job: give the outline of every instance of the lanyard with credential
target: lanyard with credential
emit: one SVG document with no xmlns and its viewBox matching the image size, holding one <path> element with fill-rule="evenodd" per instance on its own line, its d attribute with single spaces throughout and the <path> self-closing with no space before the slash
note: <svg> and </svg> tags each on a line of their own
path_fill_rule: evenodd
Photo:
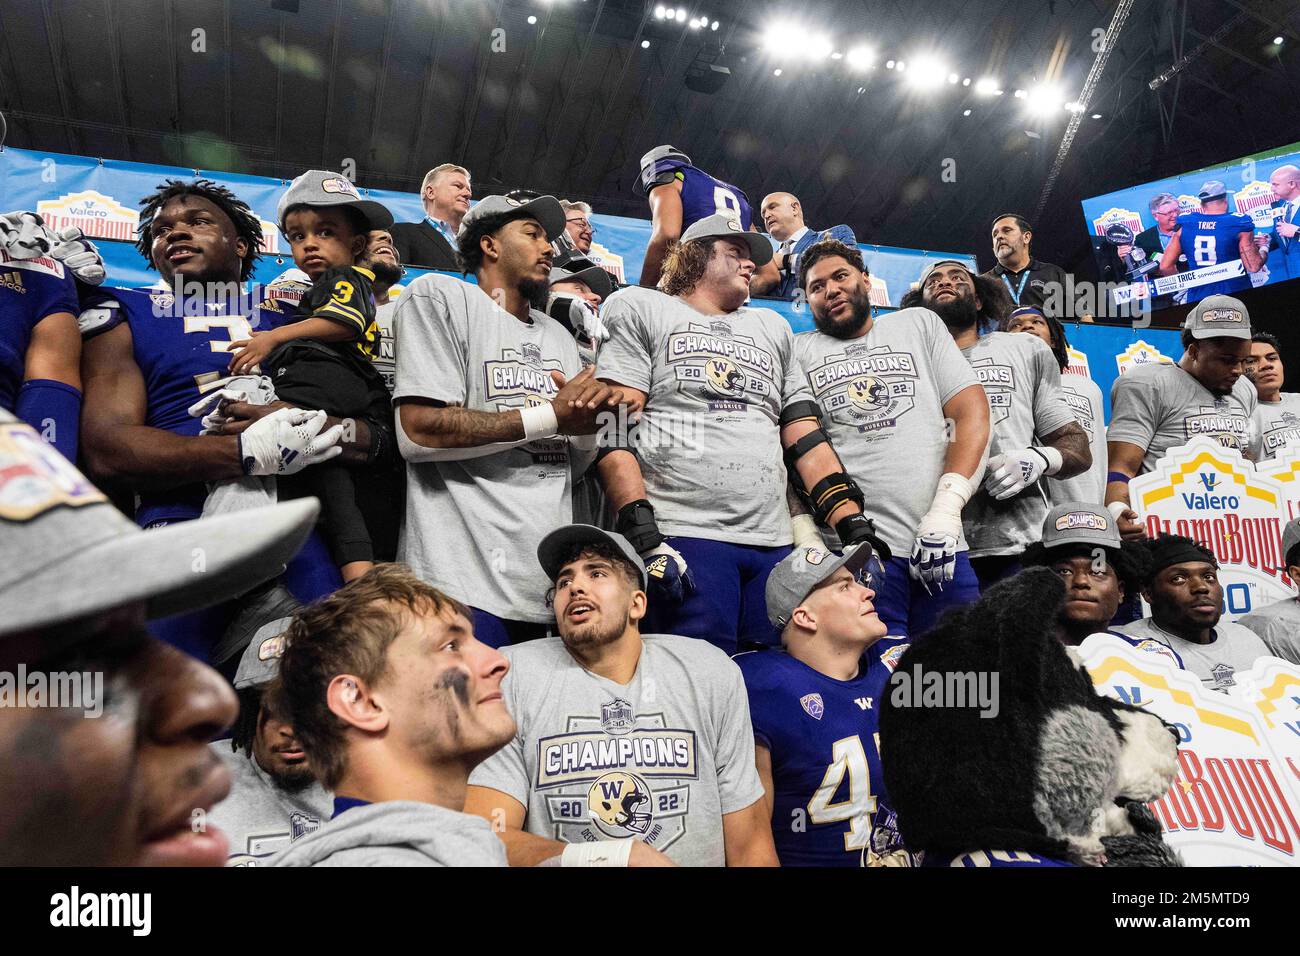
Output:
<svg viewBox="0 0 1300 956">
<path fill-rule="evenodd" d="M 1016 306 L 1020 305 L 1021 296 L 1030 274 L 1030 270 L 1027 266 L 1024 273 L 1021 277 L 1017 288 L 1013 290 L 1010 282 L 1005 272 L 1000 276 L 1006 286 Z"/>
</svg>

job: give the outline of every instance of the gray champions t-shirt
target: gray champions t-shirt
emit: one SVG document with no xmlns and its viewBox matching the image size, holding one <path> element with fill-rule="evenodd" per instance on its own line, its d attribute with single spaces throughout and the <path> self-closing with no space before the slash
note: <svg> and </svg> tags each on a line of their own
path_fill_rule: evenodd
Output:
<svg viewBox="0 0 1300 956">
<path fill-rule="evenodd" d="M 209 745 L 231 771 L 232 783 L 230 794 L 207 814 L 208 822 L 225 833 L 229 839 L 228 866 L 258 865 L 293 842 L 319 828 L 332 817 L 332 795 L 315 781 L 296 793 L 289 793 L 275 786 L 270 776 L 245 752 L 232 750 L 230 740 L 219 740 Z"/>
<path fill-rule="evenodd" d="M 1253 429 L 1254 447 L 1257 461 L 1264 461 L 1295 454 L 1300 447 L 1300 394 L 1284 392 L 1279 394 L 1279 401 L 1272 403 L 1259 402 L 1253 417 Z"/>
<path fill-rule="evenodd" d="M 1061 375 L 1061 384 L 1065 401 L 1088 437 L 1093 459 L 1091 467 L 1079 475 L 1066 479 L 1058 479 L 1049 476 L 1044 479 L 1051 504 L 1055 506 L 1069 502 L 1104 503 L 1108 459 L 1102 397 L 1099 386 L 1088 376 L 1070 372 Z"/>
<path fill-rule="evenodd" d="M 549 531 L 572 522 L 570 441 L 563 436 L 541 439 L 487 456 L 456 461 L 407 463 L 407 503 L 398 556 L 422 579 L 470 605 L 503 618 L 543 623 L 553 620 L 543 601 L 548 584 L 534 557 L 539 542 Z M 395 399 L 420 397 L 494 413 L 549 402 L 558 391 L 549 372 L 557 369 L 570 379 L 582 369 L 573 337 L 554 320 L 533 309 L 529 325 L 506 312 L 477 287 L 451 277 L 430 274 L 416 279 L 401 293 L 394 321 L 397 333 Z"/>
<path fill-rule="evenodd" d="M 1300 664 L 1300 601 L 1296 598 L 1287 598 L 1263 607 L 1238 619 L 1236 623 L 1254 632 L 1261 638 L 1272 654 L 1296 664 Z"/>
<path fill-rule="evenodd" d="M 1051 350 L 1037 337 L 1021 333 L 992 332 L 981 337 L 973 346 L 962 350 L 984 387 L 990 403 L 990 459 L 1006 451 L 1027 448 L 1076 419 L 1062 393 L 1060 368 Z M 981 485 L 963 511 L 963 523 L 971 557 L 1018 554 L 1029 544 L 1041 538 L 1042 525 L 1048 510 L 1046 490 L 1039 481 L 1009 500 L 995 501 Z"/>
<path fill-rule="evenodd" d="M 846 470 L 864 492 L 866 514 L 875 520 L 879 534 L 897 556 L 910 555 L 920 519 L 930 507 L 949 445 L 948 429 L 943 411 L 944 403 L 978 380 L 938 316 L 926 308 L 909 308 L 877 319 L 865 336 L 845 340 L 812 330 L 795 336 L 796 356 L 805 381 L 822 410 L 824 426 Z"/>
<path fill-rule="evenodd" d="M 1168 450 L 1185 444 L 1200 434 L 1212 437 L 1224 446 L 1246 452 L 1250 446 L 1251 419 L 1257 404 L 1257 394 L 1252 383 L 1243 375 L 1238 379 L 1229 395 L 1215 396 L 1190 374 L 1177 365 L 1164 363 L 1137 366 L 1116 378 L 1111 391 L 1111 419 L 1108 429 L 1108 440 L 1126 442 L 1146 449 L 1141 471 L 1150 473 Z"/>
<path fill-rule="evenodd" d="M 1156 626 L 1152 618 L 1147 616 L 1115 629 L 1132 637 L 1153 639 L 1170 647 L 1182 658 L 1186 670 L 1200 678 L 1207 689 L 1226 693 L 1228 688 L 1236 683 L 1235 676 L 1237 672 L 1249 670 L 1257 659 L 1270 653 L 1267 647 L 1258 635 L 1239 624 L 1221 620 L 1213 630 L 1215 639 L 1209 644 L 1199 644 L 1171 634 Z"/>
<path fill-rule="evenodd" d="M 749 545 L 780 546 L 792 541 L 779 427 L 781 410 L 794 401 L 811 399 L 793 358 L 794 336 L 787 322 L 771 310 L 746 307 L 726 315 L 710 316 L 658 291 L 629 286 L 610 297 L 602 313 L 611 335 L 598 352 L 597 377 L 647 392 L 647 404 L 635 433 L 642 474 L 661 532 Z"/>
<path fill-rule="evenodd" d="M 514 739 L 472 772 L 469 783 L 501 791 L 526 806 L 525 832 L 569 843 L 635 837 L 682 865 L 721 866 L 725 863 L 722 816 L 748 807 L 764 795 L 754 762 L 754 741 L 743 677 L 737 665 L 709 642 L 672 635 L 643 635 L 643 649 L 634 679 L 624 686 L 589 673 L 573 660 L 558 636 L 503 648 L 512 665 L 502 685 L 506 703 L 519 727 Z"/>
</svg>

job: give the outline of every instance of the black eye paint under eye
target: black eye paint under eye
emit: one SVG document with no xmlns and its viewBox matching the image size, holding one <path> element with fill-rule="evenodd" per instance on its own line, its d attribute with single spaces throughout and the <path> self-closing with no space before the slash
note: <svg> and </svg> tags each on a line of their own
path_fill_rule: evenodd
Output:
<svg viewBox="0 0 1300 956">
<path fill-rule="evenodd" d="M 469 701 L 468 686 L 469 675 L 459 669 L 450 669 L 440 678 L 436 685 L 438 689 L 452 691 L 463 706 L 468 706 Z"/>
</svg>

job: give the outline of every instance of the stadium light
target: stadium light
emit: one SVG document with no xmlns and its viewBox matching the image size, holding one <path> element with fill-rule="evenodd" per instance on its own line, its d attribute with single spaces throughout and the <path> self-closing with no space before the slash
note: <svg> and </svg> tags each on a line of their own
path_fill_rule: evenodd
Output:
<svg viewBox="0 0 1300 956">
<path fill-rule="evenodd" d="M 1015 98 L 1021 99 L 1025 98 L 1026 94 L 1025 90 L 1021 89 L 1016 89 L 1013 94 Z"/>
<path fill-rule="evenodd" d="M 665 19 L 666 13 L 666 8 L 661 4 L 654 7 L 654 17 L 659 20 Z"/>
<path fill-rule="evenodd" d="M 962 80 L 962 85 L 965 87 L 969 87 L 971 84 L 971 77 L 967 77 Z"/>
<path fill-rule="evenodd" d="M 790 23 L 778 21 L 771 24 L 765 31 L 762 38 L 762 45 L 767 52 L 780 56 L 788 53 L 792 37 L 797 35 L 798 31 Z"/>
<path fill-rule="evenodd" d="M 892 70 L 894 67 L 894 60 L 886 60 L 885 63 L 885 70 Z"/>
<path fill-rule="evenodd" d="M 995 95 L 1000 92 L 1000 86 L 996 79 L 989 77 L 985 77 L 978 80 L 975 85 L 975 92 L 980 95 Z"/>
<path fill-rule="evenodd" d="M 900 60 L 896 62 L 895 69 L 899 72 L 905 71 L 906 65 L 904 61 Z"/>
<path fill-rule="evenodd" d="M 874 54 L 867 47 L 856 47 L 851 49 L 847 52 L 846 59 L 850 67 L 859 70 L 864 70 L 870 67 L 874 60 Z"/>
<path fill-rule="evenodd" d="M 947 82 L 951 85 L 956 85 L 959 81 L 960 77 L 955 73 L 950 73 L 947 78 Z"/>
<path fill-rule="evenodd" d="M 650 46 L 650 41 L 642 39 L 641 44 L 642 49 L 648 49 Z"/>
<path fill-rule="evenodd" d="M 773 70 L 773 75 L 779 78 L 782 74 L 782 69 L 778 67 Z"/>
<path fill-rule="evenodd" d="M 694 30 L 700 28 L 702 24 L 699 19 L 692 19 L 689 23 L 690 29 Z"/>
<path fill-rule="evenodd" d="M 720 21 L 713 21 L 711 26 L 711 30 L 716 31 L 718 30 L 720 25 Z"/>
<path fill-rule="evenodd" d="M 1273 44 L 1279 46 L 1283 45 L 1285 37 L 1281 35 L 1273 37 Z"/>
<path fill-rule="evenodd" d="M 1102 118 L 1102 114 L 1098 113 L 1094 113 L 1090 115 L 1092 119 L 1097 120 Z"/>
<path fill-rule="evenodd" d="M 685 8 L 678 8 L 676 11 L 676 18 L 677 22 L 686 22 L 687 12 Z"/>
<path fill-rule="evenodd" d="M 1050 86 L 1040 84 L 1032 88 L 1026 96 L 1026 107 L 1032 114 L 1040 116 L 1047 116 L 1061 109 L 1062 105 L 1062 97 L 1057 89 Z"/>
<path fill-rule="evenodd" d="M 829 40 L 821 36 L 810 36 L 805 41 L 803 45 L 806 57 L 812 61 L 823 60 L 831 56 L 833 47 Z"/>
<path fill-rule="evenodd" d="M 1065 104 L 1064 108 L 1071 113 L 1078 113 L 1082 112 L 1084 108 L 1082 104 L 1076 101 L 1074 101 Z"/>
<path fill-rule="evenodd" d="M 962 115 L 965 117 L 971 116 L 972 110 L 968 108 L 964 110 Z"/>
<path fill-rule="evenodd" d="M 940 85 L 944 82 L 946 71 L 944 65 L 934 57 L 923 57 L 913 62 L 913 68 L 907 78 L 908 85 L 915 88 L 924 89 L 931 89 Z M 903 70 L 903 64 L 899 64 L 899 70 Z"/>
<path fill-rule="evenodd" d="M 835 51 L 831 53 L 831 59 L 838 60 L 843 59 L 844 54 L 840 51 Z"/>
</svg>

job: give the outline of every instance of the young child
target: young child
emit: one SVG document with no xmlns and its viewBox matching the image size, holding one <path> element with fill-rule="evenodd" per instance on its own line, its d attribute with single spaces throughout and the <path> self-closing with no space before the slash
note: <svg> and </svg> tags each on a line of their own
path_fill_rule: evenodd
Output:
<svg viewBox="0 0 1300 956">
<path fill-rule="evenodd" d="M 369 455 L 363 460 L 353 454 L 350 467 L 340 464 L 318 465 L 280 482 L 280 497 L 315 495 L 321 499 L 325 535 L 345 582 L 365 574 L 376 560 L 393 560 L 401 501 L 390 500 L 390 479 L 398 464 L 388 389 L 374 364 L 379 342 L 372 288 L 374 273 L 359 265 L 371 230 L 390 227 L 394 218 L 382 204 L 362 199 L 351 182 L 340 174 L 312 169 L 295 179 L 278 202 L 279 225 L 290 245 L 295 263 L 313 282 L 298 307 L 299 319 L 231 344 L 231 375 L 262 373 L 270 378 L 279 400 L 301 407 L 318 408 L 358 429 L 365 427 L 371 439 Z"/>
</svg>

